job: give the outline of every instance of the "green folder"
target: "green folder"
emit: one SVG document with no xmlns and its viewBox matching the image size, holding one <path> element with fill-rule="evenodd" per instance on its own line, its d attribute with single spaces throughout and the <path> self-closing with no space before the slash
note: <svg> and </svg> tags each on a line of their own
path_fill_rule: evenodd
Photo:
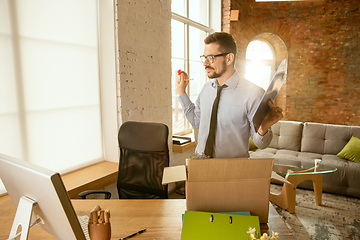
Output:
<svg viewBox="0 0 360 240">
<path fill-rule="evenodd" d="M 238 215 L 242 215 L 251 216 L 250 212 L 246 211 L 241 211 L 243 212 L 218 212 L 220 213 L 229 214 Z M 182 223 L 184 220 L 184 214 L 182 214 Z"/>
<path fill-rule="evenodd" d="M 192 239 L 197 240 L 204 239 L 208 240 L 213 239 L 225 239 L 230 240 L 235 239 L 239 240 L 246 239 L 244 240 L 251 239 L 249 232 L 248 234 L 249 227 L 256 229 L 256 233 L 260 234 L 260 227 L 259 220 L 258 216 L 252 216 L 240 215 L 236 214 L 203 212 L 195 211 L 185 211 L 184 219 L 181 236 L 181 240 L 187 240 Z"/>
</svg>

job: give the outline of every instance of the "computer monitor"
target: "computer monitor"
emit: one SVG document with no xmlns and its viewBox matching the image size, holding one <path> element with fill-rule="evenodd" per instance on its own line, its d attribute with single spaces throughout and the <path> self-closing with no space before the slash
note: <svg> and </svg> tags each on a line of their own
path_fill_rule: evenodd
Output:
<svg viewBox="0 0 360 240">
<path fill-rule="evenodd" d="M 84 240 L 86 239 L 61 178 L 59 174 L 55 172 L 35 165 L 28 162 L 16 159 L 6 155 L 0 154 L 0 176 L 11 199 L 17 210 L 16 214 L 9 238 L 13 238 L 16 234 L 19 225 L 21 225 L 22 233 L 21 239 L 27 239 L 27 236 L 30 223 L 35 221 L 41 217 L 41 221 L 35 225 L 40 227 L 55 237 L 61 240 Z"/>
</svg>

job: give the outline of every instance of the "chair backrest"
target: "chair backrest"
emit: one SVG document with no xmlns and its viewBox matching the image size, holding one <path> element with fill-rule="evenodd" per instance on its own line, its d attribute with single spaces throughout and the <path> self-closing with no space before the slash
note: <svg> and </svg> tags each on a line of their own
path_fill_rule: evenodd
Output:
<svg viewBox="0 0 360 240">
<path fill-rule="evenodd" d="M 139 198 L 145 199 L 150 198 L 168 198 L 168 192 L 167 185 L 163 186 L 162 184 L 163 168 L 169 166 L 168 136 L 169 132 L 168 127 L 164 124 L 160 123 L 138 122 L 133 122 L 129 121 L 122 124 L 119 130 L 118 139 L 120 151 L 120 159 L 117 185 L 119 196 L 119 198 L 130 198 L 134 199 Z"/>
</svg>

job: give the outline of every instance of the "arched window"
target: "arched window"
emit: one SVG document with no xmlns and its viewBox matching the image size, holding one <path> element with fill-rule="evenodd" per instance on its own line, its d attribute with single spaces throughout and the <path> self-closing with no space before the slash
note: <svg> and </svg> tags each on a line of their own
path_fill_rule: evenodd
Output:
<svg viewBox="0 0 360 240">
<path fill-rule="evenodd" d="M 265 41 L 261 40 L 255 40 L 250 42 L 247 48 L 246 55 L 246 61 L 245 78 L 258 85 L 266 90 L 268 86 L 275 71 L 275 62 L 274 51 L 271 45 Z"/>
</svg>

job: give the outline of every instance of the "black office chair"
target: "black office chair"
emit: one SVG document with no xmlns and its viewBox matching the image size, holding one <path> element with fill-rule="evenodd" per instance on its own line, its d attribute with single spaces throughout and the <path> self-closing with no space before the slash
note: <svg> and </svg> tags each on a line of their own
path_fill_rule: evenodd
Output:
<svg viewBox="0 0 360 240">
<path fill-rule="evenodd" d="M 168 127 L 164 124 L 160 123 L 138 122 L 125 122 L 120 128 L 118 136 L 118 139 L 120 151 L 120 159 L 117 186 L 119 198 L 142 198 L 140 199 L 168 198 L 168 190 L 167 185 L 162 185 L 163 168 L 169 166 L 168 136 L 169 132 Z"/>
<path fill-rule="evenodd" d="M 164 199 L 168 198 L 168 189 L 167 185 L 162 185 L 163 168 L 169 166 L 169 161 L 168 138 L 169 131 L 166 125 L 161 123 L 135 122 L 130 121 L 122 124 L 118 133 L 118 140 L 120 151 L 120 158 L 117 184 L 118 194 L 120 199 Z M 105 193 L 102 191 L 90 191 L 79 193 L 80 198 L 86 199 L 97 193 Z M 112 194 L 108 193 L 104 198 L 110 198 Z"/>
<path fill-rule="evenodd" d="M 77 195 L 83 199 L 111 199 L 111 195 L 112 195 L 109 191 L 99 190 L 85 190 Z"/>
</svg>

